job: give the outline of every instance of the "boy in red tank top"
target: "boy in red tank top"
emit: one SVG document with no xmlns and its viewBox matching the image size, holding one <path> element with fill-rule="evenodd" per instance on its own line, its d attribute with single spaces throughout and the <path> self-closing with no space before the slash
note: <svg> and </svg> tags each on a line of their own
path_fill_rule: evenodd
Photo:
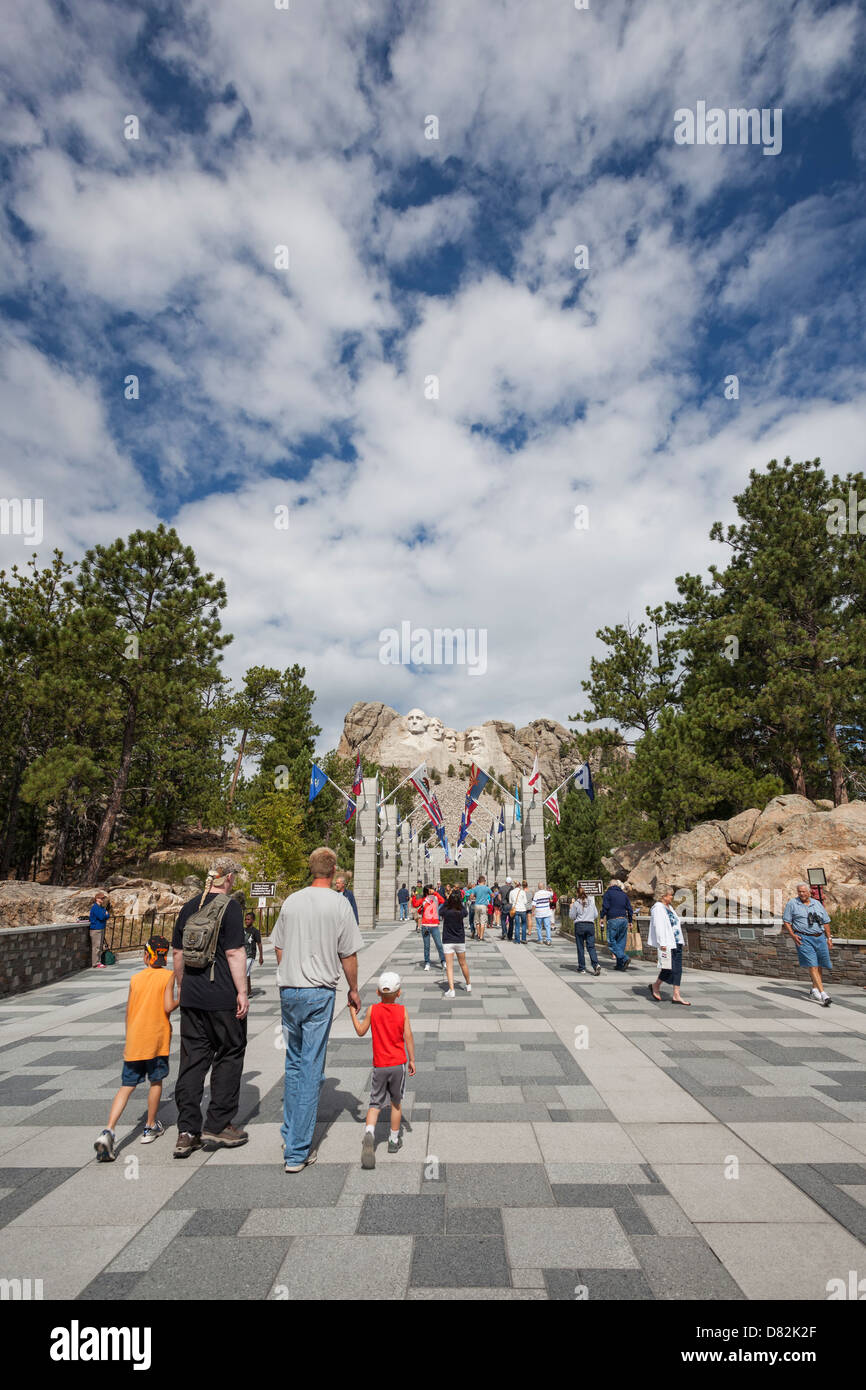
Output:
<svg viewBox="0 0 866 1390">
<path fill-rule="evenodd" d="M 407 1072 L 410 1077 L 415 1075 L 414 1040 L 406 1008 L 396 1002 L 400 993 L 400 977 L 396 972 L 386 971 L 379 979 L 378 988 L 379 1002 L 369 1007 L 362 1023 L 357 1008 L 349 1004 L 353 1025 L 359 1038 L 372 1029 L 373 1081 L 362 1146 L 361 1167 L 367 1169 L 375 1168 L 375 1126 L 381 1109 L 390 1096 L 391 1118 L 388 1153 L 396 1154 L 402 1146 L 400 1134 L 402 1103 Z"/>
</svg>

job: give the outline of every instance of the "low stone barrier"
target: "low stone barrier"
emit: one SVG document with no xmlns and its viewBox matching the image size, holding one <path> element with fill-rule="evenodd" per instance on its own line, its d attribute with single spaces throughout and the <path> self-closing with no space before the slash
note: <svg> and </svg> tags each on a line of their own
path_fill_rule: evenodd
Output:
<svg viewBox="0 0 866 1390">
<path fill-rule="evenodd" d="M 795 944 L 778 921 L 722 924 L 718 919 L 690 918 L 682 921 L 685 940 L 684 967 L 688 968 L 803 980 L 805 973 L 797 960 Z M 831 956 L 833 981 L 866 987 L 866 939 L 834 938 Z M 656 950 L 647 945 L 649 916 L 637 915 L 636 922 L 641 933 L 642 949 L 640 959 L 656 963 Z M 568 918 L 566 907 L 560 920 L 560 934 L 573 938 L 573 925 Z M 603 935 L 596 924 L 596 936 L 600 941 Z"/>
<path fill-rule="evenodd" d="M 75 923 L 0 929 L 0 997 L 21 993 L 69 976 L 89 967 L 91 962 L 89 923 Z"/>
</svg>

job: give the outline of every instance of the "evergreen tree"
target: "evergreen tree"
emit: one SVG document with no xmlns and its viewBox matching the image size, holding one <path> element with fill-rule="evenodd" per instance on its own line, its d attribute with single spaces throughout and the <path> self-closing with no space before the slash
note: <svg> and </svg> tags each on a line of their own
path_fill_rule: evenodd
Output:
<svg viewBox="0 0 866 1390">
<path fill-rule="evenodd" d="M 548 879 L 563 892 L 571 892 L 580 879 L 603 877 L 605 872 L 601 861 L 610 848 L 605 838 L 600 812 L 600 796 L 591 801 L 586 792 L 570 785 L 560 800 L 560 825 L 553 823 L 547 847 L 547 863 Z"/>
</svg>

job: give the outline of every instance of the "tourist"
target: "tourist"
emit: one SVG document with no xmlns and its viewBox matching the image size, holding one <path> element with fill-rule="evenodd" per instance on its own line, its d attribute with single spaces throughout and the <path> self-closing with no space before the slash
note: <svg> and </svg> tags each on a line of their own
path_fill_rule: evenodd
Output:
<svg viewBox="0 0 866 1390">
<path fill-rule="evenodd" d="M 491 902 L 492 910 L 492 923 L 493 927 L 502 927 L 502 894 L 498 882 L 494 882 L 492 889 L 492 898 Z M 505 938 L 505 932 L 501 930 L 501 939 Z"/>
<path fill-rule="evenodd" d="M 93 968 L 105 968 L 101 958 L 105 935 L 106 926 L 109 915 L 107 908 L 107 895 L 103 892 L 99 892 L 94 895 L 94 900 L 89 912 L 89 922 L 91 953 L 91 963 Z"/>
<path fill-rule="evenodd" d="M 527 922 L 529 939 L 531 939 L 534 926 L 534 913 L 532 901 L 529 891 L 528 881 L 523 880 L 522 887 L 526 897 L 527 909 Z"/>
<path fill-rule="evenodd" d="M 172 941 L 174 975 L 178 986 L 181 1015 L 179 1070 L 175 1090 L 179 1132 L 173 1156 L 182 1160 L 199 1148 L 239 1147 L 248 1141 L 247 1133 L 233 1124 L 238 1107 L 247 1035 L 248 992 L 242 908 L 231 892 L 240 865 L 224 855 L 215 860 L 208 872 L 204 890 L 185 904 L 176 918 Z M 210 1070 L 210 1102 L 203 1130 L 201 1107 L 205 1078 Z"/>
<path fill-rule="evenodd" d="M 401 1129 L 402 1103 L 407 1075 L 415 1076 L 414 1040 L 406 1007 L 397 1003 L 400 993 L 400 977 L 396 972 L 386 971 L 380 977 L 378 984 L 379 1002 L 368 1008 L 362 1023 L 357 1007 L 350 1002 L 349 1009 L 354 1028 L 359 1038 L 371 1029 L 373 1062 L 372 1087 L 362 1143 L 361 1167 L 368 1170 L 375 1168 L 375 1126 L 382 1108 L 389 1098 L 391 1110 L 388 1155 L 397 1154 L 402 1146 Z"/>
<path fill-rule="evenodd" d="M 594 897 L 588 896 L 581 884 L 569 910 L 569 916 L 574 926 L 574 936 L 578 960 L 578 973 L 585 973 L 585 951 L 588 951 L 591 964 L 596 977 L 600 976 L 601 971 L 597 956 L 595 942 L 595 924 L 598 914 Z"/>
<path fill-rule="evenodd" d="M 469 903 L 474 905 L 473 919 L 476 934 L 479 941 L 483 941 L 485 929 L 488 921 L 488 906 L 492 897 L 492 891 L 486 884 L 486 880 L 483 875 L 478 878 L 475 888 L 469 894 Z"/>
<path fill-rule="evenodd" d="M 812 897 L 809 885 L 801 882 L 797 887 L 797 896 L 788 900 L 783 913 L 783 920 L 787 933 L 795 942 L 799 964 L 807 968 L 812 982 L 811 999 L 827 1008 L 832 1001 L 823 988 L 822 970 L 832 971 L 830 953 L 832 942 L 829 915 L 821 902 Z"/>
<path fill-rule="evenodd" d="M 94 1144 L 98 1162 L 115 1161 L 116 1126 L 137 1085 L 147 1077 L 149 1083 L 146 1124 L 140 1142 L 148 1145 L 165 1132 L 158 1116 L 163 1081 L 168 1074 L 171 1037 L 170 1015 L 177 1006 L 174 995 L 174 974 L 167 969 L 168 939 L 153 935 L 146 944 L 143 955 L 145 968 L 132 976 L 129 983 L 121 1086 L 113 1100 L 107 1124 Z"/>
<path fill-rule="evenodd" d="M 354 915 L 356 924 L 360 923 L 357 905 L 354 895 L 351 889 L 348 885 L 347 875 L 340 870 L 334 875 L 333 886 L 335 891 L 343 896 L 349 904 Z"/>
<path fill-rule="evenodd" d="M 444 906 L 445 898 L 437 891 L 435 892 L 426 884 L 421 911 L 421 926 L 424 951 L 424 971 L 430 971 L 430 940 L 435 943 L 439 956 L 439 968 L 445 968 L 445 960 L 440 931 L 440 907 Z"/>
<path fill-rule="evenodd" d="M 260 966 L 264 965 L 261 933 L 255 924 L 255 912 L 249 911 L 245 914 L 244 923 L 244 941 L 247 960 L 246 965 L 248 988 L 248 995 L 252 995 L 251 980 L 251 972 L 257 950 Z"/>
<path fill-rule="evenodd" d="M 410 894 L 406 884 L 404 882 L 398 891 L 397 897 L 399 908 L 399 920 L 404 921 L 408 919 L 408 907 L 410 898 Z"/>
<path fill-rule="evenodd" d="M 417 933 L 420 929 L 420 920 L 421 910 L 423 903 L 423 893 L 421 885 L 417 885 L 411 898 L 412 917 L 415 923 L 415 930 Z"/>
<path fill-rule="evenodd" d="M 513 908 L 511 900 L 514 887 L 513 881 L 510 877 L 506 877 L 505 887 L 502 892 L 501 939 L 513 940 Z"/>
<path fill-rule="evenodd" d="M 526 885 L 516 882 L 510 894 L 510 908 L 514 923 L 514 941 L 519 944 L 527 944 L 527 900 Z"/>
<path fill-rule="evenodd" d="M 661 1002 L 660 983 L 670 983 L 673 987 L 671 1003 L 690 1006 L 689 1002 L 682 999 L 680 993 L 682 975 L 684 939 L 679 917 L 671 905 L 675 889 L 667 886 L 661 892 L 651 911 L 648 941 L 649 946 L 658 948 L 660 969 L 658 977 L 650 986 L 651 995 L 656 1002 Z"/>
<path fill-rule="evenodd" d="M 600 918 L 606 925 L 607 942 L 616 960 L 616 970 L 621 971 L 629 968 L 631 963 L 626 950 L 626 942 L 629 925 L 633 922 L 633 906 L 619 879 L 612 879 L 603 897 Z"/>
<path fill-rule="evenodd" d="M 330 891 L 336 870 L 336 857 L 332 849 L 321 846 L 308 857 L 312 884 L 285 899 L 271 938 L 276 952 L 285 1058 L 283 1138 L 286 1173 L 295 1174 L 317 1159 L 312 1144 L 329 1035 L 334 1011 L 336 990 L 342 971 L 349 986 L 348 1003 L 360 1009 L 360 996 L 357 989 L 357 952 L 363 948 L 362 936 L 345 895 Z"/>
<path fill-rule="evenodd" d="M 544 884 L 539 882 L 532 901 L 533 910 L 536 928 L 536 935 L 538 944 L 542 944 L 542 929 L 546 934 L 546 945 L 551 946 L 551 929 L 552 917 L 551 894 Z"/>
<path fill-rule="evenodd" d="M 464 978 L 466 992 L 471 994 L 471 984 L 469 970 L 466 962 L 464 921 L 466 910 L 462 903 L 459 890 L 454 890 L 446 902 L 443 915 L 443 939 L 448 987 L 443 998 L 450 999 L 455 998 L 454 981 L 454 956 L 456 955 Z"/>
</svg>

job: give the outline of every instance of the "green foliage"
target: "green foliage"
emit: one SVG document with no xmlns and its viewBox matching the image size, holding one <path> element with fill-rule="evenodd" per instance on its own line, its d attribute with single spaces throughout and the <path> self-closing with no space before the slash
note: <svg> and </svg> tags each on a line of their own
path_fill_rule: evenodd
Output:
<svg viewBox="0 0 866 1390">
<path fill-rule="evenodd" d="M 251 818 L 251 829 L 259 842 L 249 868 L 253 877 L 277 881 L 277 896 L 282 897 L 302 886 L 308 877 L 307 862 L 308 852 L 305 841 L 303 818 L 297 804 L 296 798 L 283 792 L 270 792 L 256 803 Z"/>
<path fill-rule="evenodd" d="M 547 846 L 547 863 L 548 879 L 561 893 L 572 892 L 579 879 L 606 876 L 601 860 L 611 845 L 606 841 L 598 796 L 593 802 L 582 789 L 571 788 L 560 799 L 560 825 L 553 824 Z"/>
<path fill-rule="evenodd" d="M 833 915 L 831 930 L 834 937 L 860 939 L 866 938 L 866 908 L 854 908 L 837 912 Z"/>
</svg>

